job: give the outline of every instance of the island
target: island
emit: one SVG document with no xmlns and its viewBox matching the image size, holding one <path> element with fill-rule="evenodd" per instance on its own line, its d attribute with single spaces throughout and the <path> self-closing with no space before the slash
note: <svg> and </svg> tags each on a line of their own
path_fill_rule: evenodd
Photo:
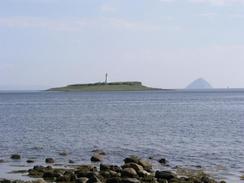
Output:
<svg viewBox="0 0 244 183">
<path fill-rule="evenodd" d="M 95 91 L 141 91 L 156 90 L 160 90 L 162 89 L 149 87 L 143 85 L 142 83 L 137 81 L 132 81 L 134 82 L 101 82 L 97 83 L 79 84 L 74 84 L 62 87 L 53 88 L 46 90 L 49 91 L 65 91 L 70 92 L 68 91 L 75 92 L 79 92 L 86 91 L 84 92 Z"/>
<path fill-rule="evenodd" d="M 193 90 L 197 90 L 198 88 L 198 90 L 205 89 L 211 89 L 213 88 L 210 84 L 209 82 L 202 78 L 198 78 L 200 79 L 197 79 L 190 83 L 186 88 L 187 89 Z"/>
</svg>

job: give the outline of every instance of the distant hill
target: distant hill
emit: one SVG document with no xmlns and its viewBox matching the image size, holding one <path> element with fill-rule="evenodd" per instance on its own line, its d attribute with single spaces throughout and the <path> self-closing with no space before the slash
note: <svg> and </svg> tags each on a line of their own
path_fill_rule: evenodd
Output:
<svg viewBox="0 0 244 183">
<path fill-rule="evenodd" d="M 187 89 L 212 89 L 212 87 L 207 81 L 202 78 L 200 78 L 196 80 L 189 84 L 186 88 Z"/>
<path fill-rule="evenodd" d="M 53 88 L 46 90 L 49 91 L 78 91 L 76 92 L 85 91 L 138 91 L 155 90 L 159 90 L 159 89 L 148 87 L 141 84 L 143 83 L 139 82 L 112 82 L 110 83 L 97 83 L 79 84 L 75 84 L 62 87 Z"/>
</svg>

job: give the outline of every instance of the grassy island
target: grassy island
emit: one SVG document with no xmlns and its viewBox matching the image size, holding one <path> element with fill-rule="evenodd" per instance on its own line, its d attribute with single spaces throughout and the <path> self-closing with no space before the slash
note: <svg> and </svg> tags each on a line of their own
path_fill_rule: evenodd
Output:
<svg viewBox="0 0 244 183">
<path fill-rule="evenodd" d="M 48 91 L 79 91 L 77 92 L 84 91 L 140 91 L 155 90 L 159 90 L 159 89 L 148 87 L 141 84 L 143 83 L 139 82 L 112 82 L 108 83 L 100 82 L 101 83 L 97 83 L 79 84 L 75 84 L 62 87 L 54 88 L 49 89 Z"/>
</svg>

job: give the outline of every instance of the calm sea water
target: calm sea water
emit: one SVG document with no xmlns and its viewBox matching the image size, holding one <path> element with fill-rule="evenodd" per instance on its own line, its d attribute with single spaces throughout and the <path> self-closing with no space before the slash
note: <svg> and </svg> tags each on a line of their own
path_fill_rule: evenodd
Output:
<svg viewBox="0 0 244 183">
<path fill-rule="evenodd" d="M 0 164 L 0 178 L 5 176 L 9 166 L 25 166 L 25 159 L 36 159 L 36 163 L 42 163 L 46 157 L 54 157 L 58 163 L 67 163 L 70 158 L 78 163 L 88 163 L 93 149 L 102 149 L 107 152 L 106 161 L 112 163 L 122 163 L 123 158 L 129 155 L 134 154 L 144 157 L 152 156 L 156 158 L 165 157 L 169 162 L 170 168 L 177 165 L 190 167 L 200 165 L 220 178 L 228 178 L 240 182 L 240 175 L 244 169 L 244 91 L 226 91 L 204 92 L 179 91 L 159 92 L 112 92 L 76 93 L 54 92 L 0 92 L 0 159 L 6 159 L 8 163 Z M 20 153 L 24 159 L 18 162 L 10 161 L 9 156 L 13 153 Z M 68 157 L 61 157 L 58 152 L 69 152 Z"/>
</svg>

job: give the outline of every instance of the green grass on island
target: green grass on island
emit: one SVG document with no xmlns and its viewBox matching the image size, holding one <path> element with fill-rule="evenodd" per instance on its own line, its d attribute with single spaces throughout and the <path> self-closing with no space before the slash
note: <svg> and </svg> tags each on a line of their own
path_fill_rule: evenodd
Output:
<svg viewBox="0 0 244 183">
<path fill-rule="evenodd" d="M 104 83 L 98 83 L 80 84 L 75 84 L 62 87 L 52 88 L 47 91 L 78 91 L 76 92 L 83 91 L 141 91 L 154 90 L 158 90 L 160 89 L 148 87 L 141 84 L 143 83 L 139 82 L 116 82 L 106 83 L 102 82 Z"/>
</svg>

